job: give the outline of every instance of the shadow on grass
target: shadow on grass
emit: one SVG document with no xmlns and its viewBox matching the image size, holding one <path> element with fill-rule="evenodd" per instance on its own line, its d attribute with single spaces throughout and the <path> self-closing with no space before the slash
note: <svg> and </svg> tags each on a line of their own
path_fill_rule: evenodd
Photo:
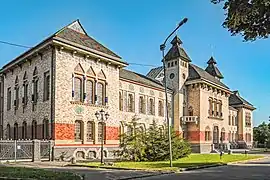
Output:
<svg viewBox="0 0 270 180">
<path fill-rule="evenodd" d="M 204 166 L 217 164 L 221 164 L 221 162 L 214 162 L 198 163 L 193 163 L 177 162 L 173 162 L 173 167 L 184 168 L 196 167 L 200 166 Z M 147 164 L 147 167 L 150 168 L 164 168 L 169 167 L 169 163 L 161 162 L 159 163 Z"/>
</svg>

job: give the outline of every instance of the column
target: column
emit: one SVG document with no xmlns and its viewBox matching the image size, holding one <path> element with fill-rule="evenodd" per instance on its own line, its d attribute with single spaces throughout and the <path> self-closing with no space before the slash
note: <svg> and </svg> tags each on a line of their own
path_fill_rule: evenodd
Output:
<svg viewBox="0 0 270 180">
<path fill-rule="evenodd" d="M 32 157 L 32 161 L 34 162 L 41 161 L 40 145 L 40 140 L 33 140 L 33 150 L 32 154 L 33 152 Z"/>
</svg>

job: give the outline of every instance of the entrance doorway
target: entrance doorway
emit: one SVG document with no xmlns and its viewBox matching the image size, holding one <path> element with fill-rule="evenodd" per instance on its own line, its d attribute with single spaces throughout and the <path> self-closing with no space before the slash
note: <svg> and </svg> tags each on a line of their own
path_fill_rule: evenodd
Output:
<svg viewBox="0 0 270 180">
<path fill-rule="evenodd" d="M 213 131 L 213 140 L 214 148 L 217 149 L 218 149 L 219 145 L 219 130 L 218 126 L 214 126 Z"/>
</svg>

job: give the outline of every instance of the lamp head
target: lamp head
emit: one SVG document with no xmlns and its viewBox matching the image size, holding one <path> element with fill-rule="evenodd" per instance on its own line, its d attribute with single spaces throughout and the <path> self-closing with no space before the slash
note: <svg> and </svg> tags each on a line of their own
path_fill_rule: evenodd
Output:
<svg viewBox="0 0 270 180">
<path fill-rule="evenodd" d="M 106 120 L 108 120 L 109 116 L 110 116 L 108 112 L 106 112 L 105 117 Z"/>
<path fill-rule="evenodd" d="M 100 114 L 97 110 L 95 114 L 95 115 L 98 120 L 99 120 L 100 116 Z"/>
<path fill-rule="evenodd" d="M 101 116 L 102 114 L 103 116 L 105 112 L 102 108 L 100 111 Z"/>
</svg>

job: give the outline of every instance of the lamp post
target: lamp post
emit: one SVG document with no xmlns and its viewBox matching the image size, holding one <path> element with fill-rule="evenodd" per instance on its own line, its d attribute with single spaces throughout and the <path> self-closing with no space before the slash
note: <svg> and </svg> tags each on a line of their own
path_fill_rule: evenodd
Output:
<svg viewBox="0 0 270 180">
<path fill-rule="evenodd" d="M 165 56 L 165 50 L 167 41 L 181 26 L 186 23 L 188 19 L 186 18 L 184 18 L 178 25 L 165 40 L 163 44 L 160 45 L 160 51 L 162 51 L 162 58 L 164 73 L 164 81 L 165 95 L 165 99 L 166 103 L 165 108 L 166 106 L 166 118 L 168 129 L 169 148 L 170 154 L 170 167 L 172 167 L 172 154 L 171 137 L 171 132 L 169 119 L 168 110 L 168 104 L 167 87 L 166 73 Z"/>
<path fill-rule="evenodd" d="M 96 112 L 95 115 L 98 121 L 100 121 L 102 124 L 101 144 L 101 164 L 105 163 L 102 161 L 104 161 L 103 159 L 104 139 L 104 127 L 105 121 L 107 121 L 109 117 L 109 116 L 108 112 L 104 113 L 106 112 L 102 109 L 101 110 Z"/>
</svg>

